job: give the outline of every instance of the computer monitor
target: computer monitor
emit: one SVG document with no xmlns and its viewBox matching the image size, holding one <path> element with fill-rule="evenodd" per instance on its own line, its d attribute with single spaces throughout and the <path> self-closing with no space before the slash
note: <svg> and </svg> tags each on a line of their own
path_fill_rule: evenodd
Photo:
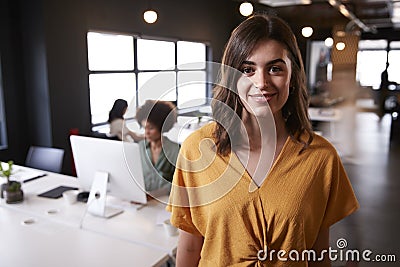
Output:
<svg viewBox="0 0 400 267">
<path fill-rule="evenodd" d="M 81 189 L 91 191 L 88 202 L 89 212 L 91 207 L 89 205 L 96 206 L 96 203 L 92 204 L 93 198 L 105 200 L 104 191 L 107 195 L 111 195 L 119 199 L 131 201 L 138 203 L 146 204 L 147 200 L 145 191 L 144 180 L 138 144 L 112 140 L 90 137 L 71 135 L 70 139 L 74 161 L 78 179 Z M 103 176 L 103 183 L 101 180 Z"/>
</svg>

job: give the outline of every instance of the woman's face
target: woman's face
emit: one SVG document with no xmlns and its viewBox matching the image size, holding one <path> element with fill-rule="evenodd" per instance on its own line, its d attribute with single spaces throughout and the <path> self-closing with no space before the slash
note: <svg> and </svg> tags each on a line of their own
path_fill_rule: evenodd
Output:
<svg viewBox="0 0 400 267">
<path fill-rule="evenodd" d="M 292 70 L 291 65 L 291 61 L 288 56 L 288 52 L 282 44 L 274 40 L 261 40 L 255 47 L 247 59 L 244 61 L 239 69 L 243 73 L 237 82 L 238 93 L 243 103 L 246 110 L 256 116 L 265 116 L 269 111 L 267 107 L 268 105 L 274 115 L 279 114 L 281 110 L 288 98 Z"/>
<path fill-rule="evenodd" d="M 159 141 L 161 138 L 161 133 L 156 126 L 156 125 L 146 120 L 145 120 L 141 122 L 142 127 L 144 127 L 145 131 L 145 138 L 150 142 Z"/>
</svg>

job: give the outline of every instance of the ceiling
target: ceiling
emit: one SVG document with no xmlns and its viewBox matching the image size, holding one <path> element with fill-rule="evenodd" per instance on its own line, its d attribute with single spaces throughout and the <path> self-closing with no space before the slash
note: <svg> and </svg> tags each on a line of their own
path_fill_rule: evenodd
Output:
<svg viewBox="0 0 400 267">
<path fill-rule="evenodd" d="M 337 24 L 346 25 L 346 29 L 352 30 L 357 29 L 363 32 L 377 33 L 382 29 L 400 29 L 400 0 L 257 0 L 259 7 L 271 8 L 290 23 L 291 22 L 304 25 L 317 26 L 320 28 L 331 28 Z"/>
</svg>

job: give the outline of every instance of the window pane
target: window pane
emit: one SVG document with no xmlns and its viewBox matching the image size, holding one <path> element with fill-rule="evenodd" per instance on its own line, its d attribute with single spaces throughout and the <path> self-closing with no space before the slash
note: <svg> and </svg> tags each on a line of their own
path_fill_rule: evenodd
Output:
<svg viewBox="0 0 400 267">
<path fill-rule="evenodd" d="M 138 76 L 139 92 L 138 90 L 139 105 L 142 105 L 147 99 L 162 100 L 172 101 L 176 101 L 176 77 L 175 72 L 147 72 L 145 73 L 139 73 Z"/>
<path fill-rule="evenodd" d="M 380 49 L 386 50 L 388 42 L 386 41 L 388 40 L 360 40 L 359 43 L 359 50 L 370 49 L 374 49 L 379 50 L 377 49 L 382 50 Z"/>
<path fill-rule="evenodd" d="M 207 86 L 206 81 L 206 71 L 182 71 L 178 73 L 178 108 L 184 108 L 202 105 L 206 103 L 206 90 Z"/>
<path fill-rule="evenodd" d="M 399 76 L 400 68 L 400 50 L 393 50 L 389 52 L 388 57 L 389 64 L 388 73 L 388 77 L 389 81 L 392 81 L 397 83 L 400 84 L 400 74 Z"/>
<path fill-rule="evenodd" d="M 137 39 L 138 61 L 138 66 L 139 70 L 158 70 L 175 69 L 175 45 L 173 42 L 153 40 L 143 39 Z"/>
<path fill-rule="evenodd" d="M 90 97 L 91 112 L 93 124 L 105 122 L 108 120 L 108 114 L 115 100 L 119 98 L 124 99 L 129 103 L 129 110 L 136 109 L 134 98 L 135 94 L 135 75 L 131 73 L 126 74 L 93 74 L 89 75 Z"/>
<path fill-rule="evenodd" d="M 357 55 L 357 79 L 362 86 L 371 86 L 375 89 L 379 88 L 381 80 L 381 73 L 385 70 L 386 66 L 386 51 L 359 51 Z"/>
<path fill-rule="evenodd" d="M 206 53 L 206 45 L 202 43 L 189 42 L 181 41 L 177 41 L 177 64 L 179 69 L 205 69 Z"/>
<path fill-rule="evenodd" d="M 400 41 L 394 41 L 390 42 L 390 48 L 393 49 L 400 49 Z"/>
<path fill-rule="evenodd" d="M 124 35 L 108 34 L 90 32 L 87 34 L 88 44 L 88 54 L 89 70 L 133 70 L 134 66 L 133 37 Z"/>
</svg>

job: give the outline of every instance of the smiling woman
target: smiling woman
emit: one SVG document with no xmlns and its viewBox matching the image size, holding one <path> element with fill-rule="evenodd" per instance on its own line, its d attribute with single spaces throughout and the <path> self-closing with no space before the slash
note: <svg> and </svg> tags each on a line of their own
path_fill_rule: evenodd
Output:
<svg viewBox="0 0 400 267">
<path fill-rule="evenodd" d="M 295 37 L 287 24 L 276 16 L 254 15 L 243 22 L 234 30 L 226 46 L 221 67 L 221 82 L 216 86 L 212 107 L 215 122 L 200 128 L 185 140 L 179 153 L 168 209 L 172 212 L 171 223 L 181 229 L 177 252 L 177 266 L 317 266 L 331 266 L 327 257 L 321 262 L 288 260 L 283 262 L 275 254 L 263 255 L 259 252 L 297 251 L 300 255 L 303 251 L 313 250 L 318 253 L 329 247 L 329 227 L 358 209 L 358 203 L 339 157 L 334 148 L 328 141 L 312 132 L 307 113 L 308 98 L 303 64 Z M 222 193 L 219 189 L 224 187 L 228 189 Z"/>
<path fill-rule="evenodd" d="M 286 102 L 288 98 L 291 75 L 291 61 L 288 56 L 286 49 L 276 41 L 272 40 L 263 40 L 258 43 L 248 60 L 244 61 L 240 69 L 244 75 L 238 82 L 238 93 L 246 109 L 244 110 L 252 110 L 257 113 L 257 108 L 266 106 L 267 101 L 273 114 L 278 113 Z M 242 80 L 248 80 L 248 86 L 245 86 Z"/>
</svg>

